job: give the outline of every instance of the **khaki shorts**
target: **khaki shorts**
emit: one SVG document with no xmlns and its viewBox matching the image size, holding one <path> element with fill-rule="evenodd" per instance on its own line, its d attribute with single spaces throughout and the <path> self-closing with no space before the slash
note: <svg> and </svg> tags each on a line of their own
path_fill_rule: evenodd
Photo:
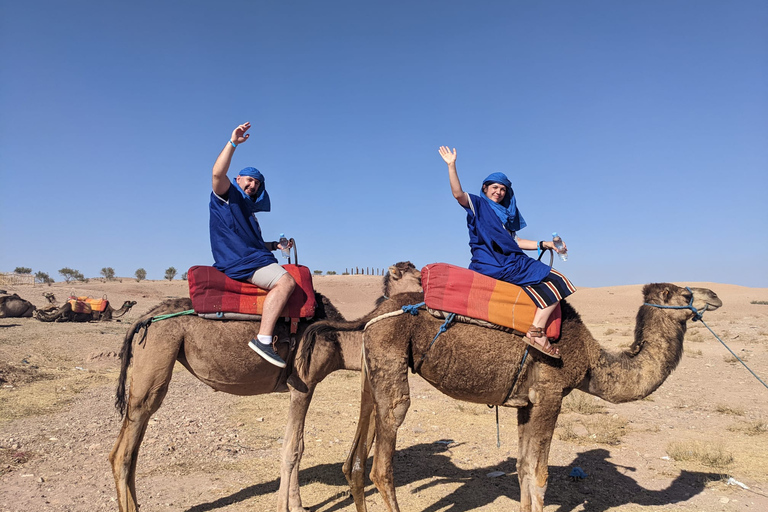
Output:
<svg viewBox="0 0 768 512">
<path fill-rule="evenodd" d="M 256 270 L 249 280 L 250 282 L 259 287 L 270 291 L 277 283 L 280 278 L 288 272 L 280 265 L 276 263 L 273 263 Z"/>
</svg>

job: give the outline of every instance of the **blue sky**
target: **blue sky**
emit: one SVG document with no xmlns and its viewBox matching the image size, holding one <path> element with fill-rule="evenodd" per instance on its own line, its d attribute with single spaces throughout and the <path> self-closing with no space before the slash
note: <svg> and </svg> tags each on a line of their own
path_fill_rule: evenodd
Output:
<svg viewBox="0 0 768 512">
<path fill-rule="evenodd" d="M 274 208 L 259 218 L 267 241 L 284 232 L 298 241 L 299 261 L 314 270 L 378 267 L 409 259 L 418 266 L 440 261 L 466 266 L 470 258 L 463 210 L 451 197 L 446 168 L 436 150 L 441 144 L 458 148 L 458 171 L 465 189 L 476 194 L 485 175 L 501 170 L 509 176 L 528 226 L 519 236 L 539 240 L 558 230 L 569 246 L 569 261 L 555 264 L 579 286 L 604 286 L 663 281 L 710 281 L 768 288 L 768 217 L 768 3 L 761 1 L 639 1 L 357 2 L 172 1 L 148 2 L 44 1 L 32 2 L 0 1 L 0 272 L 25 265 L 59 280 L 58 269 L 69 266 L 95 278 L 104 266 L 127 278 L 142 266 L 150 279 L 162 279 L 165 269 L 212 263 L 207 231 L 211 167 L 236 124 L 251 121 L 251 139 L 237 149 L 229 175 L 251 164 L 264 172 Z"/>
</svg>

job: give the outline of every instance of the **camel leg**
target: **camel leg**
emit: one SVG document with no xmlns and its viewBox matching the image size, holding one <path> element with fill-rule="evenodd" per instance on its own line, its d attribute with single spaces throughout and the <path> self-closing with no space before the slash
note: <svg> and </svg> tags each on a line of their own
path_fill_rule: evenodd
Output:
<svg viewBox="0 0 768 512">
<path fill-rule="evenodd" d="M 367 371 L 362 371 L 362 378 L 361 408 L 357 428 L 350 453 L 343 466 L 343 472 L 348 482 L 358 512 L 366 512 L 365 493 L 365 476 L 366 462 L 375 437 L 374 402 L 370 382 L 367 377 Z"/>
<path fill-rule="evenodd" d="M 305 512 L 301 500 L 298 478 L 299 468 L 304 449 L 304 431 L 306 415 L 315 389 L 315 384 L 310 384 L 306 392 L 301 392 L 291 386 L 290 395 L 289 417 L 284 438 L 285 442 L 282 455 L 280 484 L 278 494 L 278 512 Z"/>
<path fill-rule="evenodd" d="M 135 481 L 138 453 L 151 415 L 158 410 L 167 392 L 178 350 L 178 346 L 176 350 L 153 351 L 149 349 L 138 348 L 133 364 L 129 396 L 125 417 L 118 438 L 109 456 L 117 491 L 118 504 L 120 512 L 138 512 Z M 147 342 L 159 343 L 156 338 Z"/>
<path fill-rule="evenodd" d="M 519 450 L 517 466 L 520 489 L 520 512 L 543 512 L 544 506 L 544 496 L 546 491 L 548 478 L 548 457 L 552 438 L 562 402 L 562 397 L 557 395 L 548 397 L 539 396 L 535 403 L 518 410 L 518 422 Z"/>
<path fill-rule="evenodd" d="M 409 389 L 407 373 L 407 361 L 406 357 L 397 358 L 397 354 L 390 350 L 389 354 L 383 352 L 368 359 L 371 386 L 375 405 L 375 431 L 376 443 L 374 449 L 373 465 L 370 476 L 380 493 L 387 507 L 390 512 L 399 512 L 399 507 L 397 503 L 393 474 L 393 458 L 396 446 L 397 430 L 402 423 L 410 406 Z M 375 369 L 369 364 L 374 360 L 378 362 Z"/>
</svg>

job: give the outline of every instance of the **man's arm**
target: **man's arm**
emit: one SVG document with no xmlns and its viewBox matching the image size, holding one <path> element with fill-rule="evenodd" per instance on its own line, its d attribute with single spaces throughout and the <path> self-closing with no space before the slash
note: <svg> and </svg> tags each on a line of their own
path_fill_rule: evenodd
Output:
<svg viewBox="0 0 768 512">
<path fill-rule="evenodd" d="M 245 133 L 250 127 L 250 123 L 247 122 L 238 126 L 232 133 L 231 138 L 219 155 L 213 167 L 212 176 L 212 190 L 216 195 L 223 196 L 228 192 L 230 184 L 227 174 L 235 149 L 235 145 L 238 145 L 244 142 L 249 138 L 249 134 Z"/>
</svg>

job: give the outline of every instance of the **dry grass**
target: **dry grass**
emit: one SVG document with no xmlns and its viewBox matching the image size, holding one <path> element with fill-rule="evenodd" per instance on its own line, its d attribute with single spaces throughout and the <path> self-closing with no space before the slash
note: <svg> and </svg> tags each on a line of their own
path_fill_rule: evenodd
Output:
<svg viewBox="0 0 768 512">
<path fill-rule="evenodd" d="M 562 412 L 566 413 L 573 412 L 589 415 L 603 412 L 605 408 L 601 399 L 592 396 L 577 390 L 575 390 L 563 399 L 562 408 Z"/>
<path fill-rule="evenodd" d="M 730 354 L 723 356 L 723 360 L 727 363 L 733 364 L 734 363 L 738 363 L 740 357 L 741 361 L 745 361 L 749 360 L 745 354 L 741 355 L 737 358 L 737 357 L 731 354 Z"/>
<path fill-rule="evenodd" d="M 764 421 L 758 420 L 746 422 L 735 425 L 728 427 L 728 431 L 735 432 L 742 432 L 749 436 L 753 436 L 762 435 L 768 433 L 768 425 Z"/>
<path fill-rule="evenodd" d="M 613 334 L 616 333 L 616 330 L 612 328 L 608 328 L 604 333 L 605 336 L 608 336 Z"/>
<path fill-rule="evenodd" d="M 603 416 L 591 418 L 584 418 L 576 421 L 564 420 L 558 422 L 557 434 L 560 440 L 583 444 L 596 443 L 610 445 L 619 445 L 622 437 L 628 433 L 628 421 L 624 418 L 615 415 L 611 417 Z"/>
<path fill-rule="evenodd" d="M 703 354 L 702 350 L 698 349 L 684 349 L 684 354 L 689 357 L 698 358 L 703 356 Z"/>
<path fill-rule="evenodd" d="M 743 416 L 745 414 L 745 410 L 740 407 L 735 407 L 725 404 L 717 404 L 714 409 L 716 413 L 717 412 L 723 414 L 739 416 Z"/>
<path fill-rule="evenodd" d="M 722 470 L 733 464 L 734 460 L 732 453 L 726 451 L 722 445 L 718 444 L 705 444 L 694 441 L 677 441 L 668 444 L 666 451 L 670 457 L 679 462 L 692 462 L 713 468 Z"/>
</svg>

